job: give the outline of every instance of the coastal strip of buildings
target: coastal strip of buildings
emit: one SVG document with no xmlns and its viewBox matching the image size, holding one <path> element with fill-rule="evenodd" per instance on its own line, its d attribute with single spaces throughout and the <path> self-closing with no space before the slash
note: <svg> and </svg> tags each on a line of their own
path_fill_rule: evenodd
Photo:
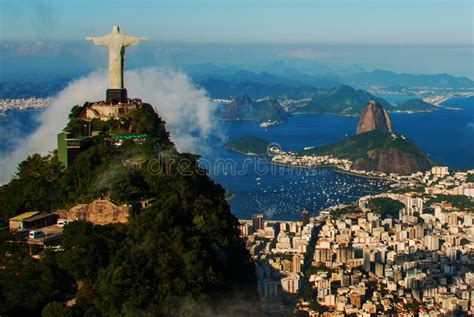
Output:
<svg viewBox="0 0 474 317">
<path fill-rule="evenodd" d="M 32 98 L 9 99 L 0 99 L 0 114 L 2 114 L 8 110 L 16 110 L 20 111 L 29 110 L 39 110 L 43 109 L 49 105 L 50 99 L 48 98 L 40 98 L 30 97 Z"/>
</svg>

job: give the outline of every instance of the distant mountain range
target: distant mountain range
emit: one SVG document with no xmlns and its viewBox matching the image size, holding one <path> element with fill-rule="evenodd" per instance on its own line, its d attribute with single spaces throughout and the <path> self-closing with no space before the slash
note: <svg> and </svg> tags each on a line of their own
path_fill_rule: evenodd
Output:
<svg viewBox="0 0 474 317">
<path fill-rule="evenodd" d="M 376 101 L 390 112 L 424 112 L 436 110 L 440 107 L 427 103 L 420 99 L 414 98 L 398 105 L 393 105 L 382 98 L 373 95 L 366 91 L 343 84 L 336 84 L 344 80 L 335 76 L 326 75 L 321 77 L 307 76 L 308 80 L 314 81 L 319 80 L 331 88 L 324 88 L 310 84 L 300 76 L 286 77 L 271 74 L 267 72 L 255 73 L 245 70 L 237 70 L 231 67 L 227 68 L 219 68 L 212 64 L 191 68 L 194 73 L 193 77 L 197 82 L 199 87 L 204 88 L 213 99 L 233 99 L 246 96 L 252 100 L 267 98 L 274 100 L 273 107 L 278 99 L 286 113 L 315 114 L 360 115 L 361 111 L 370 100 Z M 423 75 L 397 74 L 386 71 L 374 71 L 376 72 L 356 74 L 350 77 L 350 81 L 359 86 L 364 86 L 371 82 L 377 85 L 389 85 L 386 89 L 406 90 L 408 83 L 419 86 L 423 84 L 443 87 L 467 87 L 473 83 L 468 79 L 443 74 L 439 75 Z M 228 120 L 254 120 L 259 122 L 276 120 L 285 123 L 286 119 L 281 110 L 259 109 L 256 105 L 247 103 L 246 108 L 242 108 L 243 104 L 235 100 L 230 107 L 221 113 Z M 213 73 L 211 78 L 206 71 Z"/>
<path fill-rule="evenodd" d="M 350 85 L 362 88 L 373 87 L 390 88 L 392 89 L 398 87 L 398 89 L 423 87 L 434 88 L 451 88 L 455 89 L 466 88 L 474 88 L 474 82 L 468 78 L 464 77 L 458 77 L 447 74 L 418 74 L 400 73 L 384 70 L 376 70 L 369 72 L 357 65 L 341 68 L 334 68 L 324 67 L 320 65 L 314 69 L 310 69 L 306 72 L 302 69 L 293 69 L 282 63 L 275 62 L 265 67 L 261 67 L 259 71 L 244 70 L 236 66 L 226 66 L 222 67 L 212 64 L 202 64 L 189 66 L 184 69 L 198 84 L 207 79 L 211 79 L 236 82 L 249 81 L 271 84 L 297 87 L 302 86 L 307 86 L 325 89 L 344 84 Z"/>
<path fill-rule="evenodd" d="M 355 89 L 350 86 L 344 85 L 329 89 L 305 88 L 300 88 L 269 84 L 250 82 L 243 84 L 220 81 L 217 87 L 216 82 L 206 81 L 206 84 L 210 85 L 208 91 L 220 90 L 222 95 L 218 94 L 219 98 L 229 98 L 224 92 L 231 94 L 243 93 L 243 95 L 235 97 L 230 104 L 223 105 L 220 111 L 220 118 L 227 120 L 250 120 L 260 122 L 286 123 L 289 114 L 329 114 L 355 116 L 360 114 L 362 110 L 370 100 L 376 101 L 390 112 L 422 112 L 435 110 L 441 108 L 427 103 L 420 99 L 411 99 L 399 105 L 392 105 L 382 98 L 374 96 L 366 91 Z M 263 96 L 273 96 L 263 98 Z"/>
<path fill-rule="evenodd" d="M 391 105 L 382 98 L 376 97 L 363 90 L 358 90 L 346 85 L 342 85 L 337 87 L 325 90 L 318 90 L 308 95 L 309 100 L 305 103 L 301 103 L 289 104 L 288 111 L 292 113 L 319 114 L 319 113 L 343 115 L 358 115 L 370 100 L 376 100 L 381 104 L 388 107 Z"/>
<path fill-rule="evenodd" d="M 401 73 L 396 73 L 384 70 L 375 70 L 375 71 L 356 74 L 345 78 L 346 83 L 363 87 L 375 86 L 380 87 L 400 86 L 405 87 L 420 87 L 443 88 L 474 88 L 474 81 L 471 80 L 465 77 L 456 77 L 445 73 L 441 74 L 425 75 Z"/>
<path fill-rule="evenodd" d="M 212 78 L 208 78 L 200 82 L 199 86 L 205 89 L 212 98 L 223 99 L 231 99 L 243 95 L 247 95 L 254 99 L 259 99 L 267 97 L 281 98 L 300 99 L 308 97 L 312 92 L 321 90 L 322 89 L 306 86 L 296 86 L 279 84 L 267 81 L 251 80 L 241 80 L 243 81 L 218 79 Z"/>
<path fill-rule="evenodd" d="M 246 94 L 252 98 L 259 99 L 269 96 L 277 98 L 284 96 L 295 99 L 305 98 L 308 93 L 313 93 L 318 90 L 325 90 L 343 85 L 348 85 L 365 89 L 369 87 L 377 87 L 404 93 L 410 93 L 407 89 L 416 87 L 461 89 L 474 88 L 474 81 L 464 77 L 458 77 L 447 74 L 434 74 L 430 75 L 399 73 L 383 70 L 368 72 L 356 64 L 345 67 L 330 67 L 316 63 L 311 66 L 305 65 L 298 68 L 293 68 L 281 61 L 271 63 L 255 68 L 236 66 L 222 66 L 211 63 L 189 65 L 181 69 L 198 85 L 206 89 L 212 98 L 231 98 Z M 72 78 L 62 78 L 51 80 L 44 79 L 32 80 L 0 80 L 0 99 L 7 99 L 38 97 L 48 97 L 56 94 L 65 87 Z"/>
<path fill-rule="evenodd" d="M 358 115 L 360 112 L 370 100 L 376 100 L 384 106 L 391 107 L 389 103 L 382 99 L 371 95 L 367 92 L 362 90 L 357 90 L 349 86 L 339 86 L 328 90 L 316 89 L 310 89 L 306 90 L 280 86 L 276 90 L 274 85 L 267 86 L 261 85 L 254 86 L 250 84 L 246 87 L 242 87 L 244 95 L 234 98 L 230 104 L 223 105 L 223 107 L 220 111 L 220 118 L 227 120 L 249 120 L 261 122 L 265 121 L 269 122 L 282 123 L 287 121 L 288 115 L 293 113 L 304 114 L 326 114 L 349 115 Z M 302 98 L 295 102 L 285 99 L 294 97 Z M 255 98 L 263 95 L 267 96 L 270 95 L 275 96 L 255 100 Z M 256 87 L 260 88 L 258 92 L 254 91 Z M 281 98 L 281 103 L 274 97 Z"/>
</svg>

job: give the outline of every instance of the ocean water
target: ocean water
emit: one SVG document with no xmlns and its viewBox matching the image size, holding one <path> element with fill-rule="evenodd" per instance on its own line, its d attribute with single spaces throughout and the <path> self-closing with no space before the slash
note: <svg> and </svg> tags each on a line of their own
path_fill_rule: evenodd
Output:
<svg viewBox="0 0 474 317">
<path fill-rule="evenodd" d="M 385 190 L 390 185 L 383 181 L 361 178 L 336 172 L 329 168 L 304 169 L 273 166 L 260 159 L 246 156 L 228 151 L 216 145 L 210 155 L 203 157 L 202 164 L 209 169 L 211 178 L 222 185 L 233 197 L 229 202 L 232 212 L 240 218 L 250 218 L 253 213 L 264 213 L 266 218 L 286 220 L 298 219 L 300 212 L 305 209 L 315 216 L 321 209 L 332 205 L 356 200 L 360 196 Z M 433 160 L 454 169 L 474 169 L 474 98 L 450 99 L 446 104 L 462 108 L 462 110 L 439 110 L 429 113 L 407 114 L 390 114 L 394 130 L 405 135 L 431 156 Z M 299 150 L 306 146 L 316 146 L 335 142 L 346 136 L 354 134 L 358 118 L 329 115 L 293 115 L 286 124 L 274 126 L 264 129 L 260 128 L 256 122 L 224 122 L 223 125 L 229 140 L 249 135 L 253 135 L 278 144 L 285 150 Z M 38 112 L 34 111 L 21 112 L 9 111 L 6 117 L 0 120 L 0 153 L 8 152 L 37 127 Z"/>
<path fill-rule="evenodd" d="M 255 213 L 263 213 L 266 219 L 291 220 L 297 220 L 302 211 L 306 210 L 313 216 L 317 215 L 321 209 L 338 204 L 346 203 L 355 200 L 364 195 L 377 193 L 387 189 L 389 184 L 385 181 L 362 178 L 337 172 L 330 168 L 315 168 L 311 169 L 283 167 L 269 164 L 265 160 L 252 157 L 246 157 L 240 154 L 228 152 L 220 154 L 220 159 L 227 163 L 232 162 L 233 171 L 228 165 L 217 168 L 210 168 L 210 176 L 233 195 L 229 202 L 232 212 L 239 218 L 249 219 Z"/>
<path fill-rule="evenodd" d="M 11 151 L 17 146 L 19 146 L 23 140 L 37 128 L 39 124 L 38 120 L 41 113 L 41 111 L 34 110 L 36 111 L 7 111 L 4 115 L 0 115 L 0 156 Z"/>
<path fill-rule="evenodd" d="M 236 196 L 230 200 L 231 209 L 238 217 L 247 218 L 253 213 L 262 213 L 275 219 L 297 219 L 301 210 L 306 209 L 313 215 L 323 208 L 339 203 L 344 203 L 355 200 L 362 195 L 383 191 L 388 188 L 388 183 L 365 179 L 338 173 L 330 169 L 323 168 L 307 170 L 301 169 L 273 167 L 276 171 L 257 160 L 216 147 L 213 154 L 221 159 L 234 162 L 237 170 L 244 171 L 239 175 L 235 176 L 227 170 L 227 175 L 222 167 L 210 169 L 211 176 L 227 190 Z M 452 169 L 474 169 L 474 98 L 451 99 L 446 105 L 459 107 L 463 110 L 439 110 L 428 113 L 407 114 L 397 113 L 390 114 L 394 131 L 405 135 L 431 156 L 434 161 L 443 165 L 447 165 Z M 226 122 L 227 135 L 232 139 L 249 135 L 253 135 L 278 144 L 285 150 L 299 150 L 306 146 L 319 146 L 337 141 L 348 135 L 354 135 L 358 117 L 345 117 L 329 115 L 293 115 L 286 124 L 261 129 L 255 122 Z M 262 174 L 254 171 L 266 171 Z"/>
</svg>

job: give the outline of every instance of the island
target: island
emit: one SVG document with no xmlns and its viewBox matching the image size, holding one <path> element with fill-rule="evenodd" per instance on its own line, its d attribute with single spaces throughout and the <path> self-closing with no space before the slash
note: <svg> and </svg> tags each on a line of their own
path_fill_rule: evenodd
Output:
<svg viewBox="0 0 474 317">
<path fill-rule="evenodd" d="M 386 109 L 390 112 L 416 113 L 419 112 L 429 112 L 440 109 L 441 107 L 424 101 L 424 100 L 417 98 L 412 98 L 400 104 L 394 106 L 390 106 Z"/>
<path fill-rule="evenodd" d="M 254 136 L 247 136 L 242 138 L 237 139 L 230 142 L 225 145 L 225 149 L 247 155 L 268 155 L 268 148 L 270 143 L 264 140 Z"/>
<path fill-rule="evenodd" d="M 243 120 L 256 121 L 261 124 L 266 123 L 265 127 L 271 124 L 278 124 L 286 122 L 288 118 L 288 115 L 280 103 L 275 98 L 266 98 L 255 100 L 246 95 L 243 95 L 232 100 L 230 103 L 226 104 L 220 112 L 220 117 L 225 120 L 236 121 Z"/>
</svg>

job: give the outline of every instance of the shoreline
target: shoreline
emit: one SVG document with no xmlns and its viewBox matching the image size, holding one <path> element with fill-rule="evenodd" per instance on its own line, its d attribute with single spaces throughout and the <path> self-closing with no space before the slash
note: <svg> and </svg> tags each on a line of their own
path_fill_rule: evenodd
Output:
<svg viewBox="0 0 474 317">
<path fill-rule="evenodd" d="M 331 169 L 339 173 L 367 179 L 374 179 L 381 180 L 393 183 L 403 183 L 403 182 L 380 176 L 370 175 L 366 175 L 362 174 L 352 171 L 347 171 L 340 168 L 336 165 L 332 164 L 322 165 L 309 166 L 299 165 L 291 165 L 287 164 L 277 163 L 267 160 L 268 164 L 277 166 L 293 168 L 305 169 L 326 168 Z M 240 154 L 248 156 L 260 156 L 258 155 L 249 155 L 236 151 L 232 151 Z M 265 155 L 259 155 L 262 156 L 267 156 Z"/>
<path fill-rule="evenodd" d="M 308 166 L 304 166 L 296 165 L 298 166 L 290 165 L 286 164 L 276 163 L 269 161 L 269 164 L 293 168 L 301 168 L 305 169 L 322 168 L 328 168 L 333 170 L 338 173 L 369 179 L 374 179 L 381 180 L 394 183 L 403 183 L 400 181 L 398 181 L 380 176 L 370 175 L 366 175 L 351 171 L 347 171 L 340 168 L 336 165 L 330 164 L 326 165 Z"/>
<path fill-rule="evenodd" d="M 226 147 L 224 147 L 225 150 L 240 154 L 246 156 L 257 157 L 268 156 L 268 154 L 260 154 L 251 152 L 247 152 L 247 153 L 241 151 Z"/>
<path fill-rule="evenodd" d="M 349 171 L 342 169 L 337 165 L 332 164 L 322 165 L 309 166 L 301 165 L 292 165 L 272 162 L 272 161 L 267 159 L 266 162 L 271 165 L 292 168 L 306 169 L 325 168 L 331 169 L 339 173 L 367 179 L 374 179 L 381 180 L 393 183 L 403 183 L 403 181 L 399 181 L 389 178 L 380 176 L 370 175 L 366 175 L 358 173 L 353 171 Z M 255 156 L 264 157 L 269 157 L 265 154 L 258 155 L 260 154 L 249 154 L 238 151 L 225 148 L 227 150 L 246 156 L 257 157 Z"/>
<path fill-rule="evenodd" d="M 46 107 L 40 108 L 32 107 L 28 107 L 30 108 L 9 108 L 4 110 L 0 110 L 0 115 L 6 116 L 8 112 L 16 111 L 17 112 L 38 111 L 36 112 L 43 111 L 47 108 Z"/>
<path fill-rule="evenodd" d="M 394 180 L 392 179 L 379 176 L 371 175 L 365 175 L 350 171 L 346 171 L 338 168 L 334 168 L 335 172 L 364 178 L 371 179 L 376 179 L 394 183 L 403 183 L 400 181 Z"/>
</svg>

